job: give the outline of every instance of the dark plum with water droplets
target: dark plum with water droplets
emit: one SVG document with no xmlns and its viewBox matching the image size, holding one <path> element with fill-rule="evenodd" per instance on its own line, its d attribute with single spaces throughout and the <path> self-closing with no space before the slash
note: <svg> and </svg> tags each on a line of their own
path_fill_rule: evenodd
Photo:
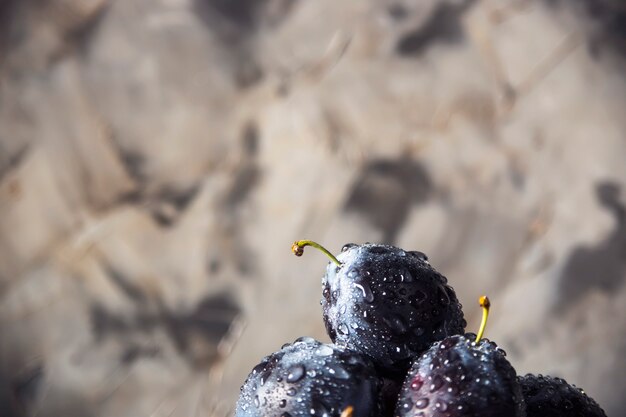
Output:
<svg viewBox="0 0 626 417">
<path fill-rule="evenodd" d="M 520 387 L 514 369 L 505 357 L 504 352 L 494 343 L 482 338 L 478 343 L 474 342 L 475 335 L 468 334 L 467 336 L 452 336 L 436 343 L 413 364 L 404 382 L 397 405 L 395 415 L 401 417 L 525 417 L 525 410 Z"/>
<path fill-rule="evenodd" d="M 292 344 L 284 345 L 279 351 L 264 358 L 252 371 L 242 386 L 236 409 L 235 417 L 294 417 L 298 416 L 339 417 L 342 411 L 349 406 L 353 407 L 352 417 L 379 417 L 379 399 L 381 383 L 370 360 L 363 355 L 343 347 L 321 343 L 311 338 L 304 337 L 298 339 Z"/>
<path fill-rule="evenodd" d="M 519 378 L 523 396 L 527 407 L 527 417 L 606 417 L 605 413 L 600 406 L 581 389 L 571 385 L 561 378 L 555 378 L 548 376 L 530 374 Z"/>
<path fill-rule="evenodd" d="M 323 290 L 321 302 L 326 329 L 332 341 L 368 355 L 383 375 L 393 378 L 403 378 L 411 363 L 411 359 L 425 351 L 433 342 L 455 334 L 462 334 L 466 324 L 460 304 L 453 289 L 447 284 L 447 280 L 432 267 L 423 253 L 415 251 L 409 252 L 393 246 L 367 243 L 363 245 L 346 244 L 337 258 L 341 265 L 330 262 L 322 283 Z"/>
</svg>

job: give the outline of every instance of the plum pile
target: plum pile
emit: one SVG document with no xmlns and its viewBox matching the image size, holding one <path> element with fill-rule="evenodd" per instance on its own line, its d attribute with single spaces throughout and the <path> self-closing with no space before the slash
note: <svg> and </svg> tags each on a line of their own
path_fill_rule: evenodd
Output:
<svg viewBox="0 0 626 417">
<path fill-rule="evenodd" d="M 336 257 L 314 241 L 302 240 L 294 243 L 292 251 L 300 257 L 307 245 L 317 248 L 330 258 L 322 283 L 322 300 L 323 320 L 332 344 L 325 344 L 308 337 L 302 337 L 261 360 L 243 384 L 235 412 L 236 417 L 294 417 L 298 416 L 341 417 L 606 417 L 604 411 L 581 390 L 558 378 L 529 375 L 519 377 L 502 349 L 483 336 L 490 305 L 487 297 L 480 297 L 483 319 L 477 335 L 465 332 L 466 323 L 461 305 L 447 279 L 432 267 L 423 253 L 380 244 L 346 244 Z"/>
</svg>

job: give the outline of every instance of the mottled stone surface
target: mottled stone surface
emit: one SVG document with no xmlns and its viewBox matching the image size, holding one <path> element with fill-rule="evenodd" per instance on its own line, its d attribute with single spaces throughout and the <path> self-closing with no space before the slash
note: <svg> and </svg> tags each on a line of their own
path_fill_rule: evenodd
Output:
<svg viewBox="0 0 626 417">
<path fill-rule="evenodd" d="M 6 0 L 0 4 L 0 416 L 63 417 L 218 416 L 231 414 L 242 382 L 260 358 L 304 334 L 327 342 L 318 302 L 326 259 L 310 250 L 302 259 L 289 254 L 290 243 L 303 237 L 318 240 L 337 253 L 345 242 L 382 242 L 423 251 L 456 289 L 472 331 L 479 325 L 478 295 L 489 293 L 493 307 L 487 336 L 504 348 L 517 371 L 552 374 L 584 388 L 611 415 L 619 415 L 625 405 L 626 343 L 626 88 L 622 7 L 618 1 L 366 0 L 356 2 L 280 0 Z"/>
</svg>

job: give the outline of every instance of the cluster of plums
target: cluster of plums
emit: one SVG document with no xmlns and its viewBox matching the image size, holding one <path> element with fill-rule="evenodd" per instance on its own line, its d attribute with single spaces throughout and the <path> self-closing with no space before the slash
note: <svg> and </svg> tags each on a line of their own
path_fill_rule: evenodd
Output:
<svg viewBox="0 0 626 417">
<path fill-rule="evenodd" d="M 463 311 L 454 291 L 445 278 L 432 267 L 423 253 L 380 244 L 346 244 L 337 258 L 315 242 L 305 240 L 294 243 L 292 249 L 296 255 L 302 255 L 305 246 L 313 246 L 327 254 L 331 260 L 322 281 L 323 319 L 332 344 L 325 344 L 304 336 L 261 360 L 244 382 L 236 408 L 236 417 L 294 417 L 298 416 L 385 417 L 606 417 L 604 411 L 581 390 L 558 378 L 530 375 L 518 377 L 502 349 L 482 336 L 490 301 L 482 296 L 483 322 L 478 334 L 466 334 Z"/>
</svg>

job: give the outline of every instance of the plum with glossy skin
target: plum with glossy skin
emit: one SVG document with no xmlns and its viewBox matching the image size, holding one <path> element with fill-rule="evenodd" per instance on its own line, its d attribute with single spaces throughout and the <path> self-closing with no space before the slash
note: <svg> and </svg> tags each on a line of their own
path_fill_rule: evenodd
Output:
<svg viewBox="0 0 626 417">
<path fill-rule="evenodd" d="M 381 383 L 370 360 L 360 354 L 343 347 L 321 343 L 311 338 L 305 337 L 297 339 L 294 343 L 285 345 L 278 351 L 264 358 L 252 371 L 242 386 L 236 409 L 235 417 L 265 417 L 269 416 L 292 417 L 301 416 L 338 417 L 351 406 L 349 415 L 353 417 L 379 417 L 379 399 Z"/>
<path fill-rule="evenodd" d="M 525 408 L 522 398 L 522 394 L 514 369 L 505 357 L 503 351 L 494 343 L 486 339 L 475 342 L 475 335 L 469 334 L 465 336 L 452 336 L 434 344 L 429 350 L 416 360 L 408 374 L 401 391 L 395 415 L 401 417 L 525 417 Z"/>
<path fill-rule="evenodd" d="M 527 407 L 527 417 L 606 417 L 605 413 L 600 406 L 581 389 L 571 385 L 561 378 L 555 378 L 548 376 L 527 374 L 526 376 L 518 378 Z"/>
<path fill-rule="evenodd" d="M 322 281 L 323 295 L 321 302 L 326 329 L 332 341 L 368 355 L 383 375 L 393 378 L 403 378 L 411 364 L 413 358 L 421 354 L 434 342 L 455 334 L 462 334 L 466 325 L 461 306 L 454 291 L 447 283 L 447 279 L 432 267 L 423 253 L 415 251 L 407 251 L 393 246 L 367 243 L 363 245 L 347 244 L 336 258 L 341 265 L 330 262 Z"/>
</svg>

